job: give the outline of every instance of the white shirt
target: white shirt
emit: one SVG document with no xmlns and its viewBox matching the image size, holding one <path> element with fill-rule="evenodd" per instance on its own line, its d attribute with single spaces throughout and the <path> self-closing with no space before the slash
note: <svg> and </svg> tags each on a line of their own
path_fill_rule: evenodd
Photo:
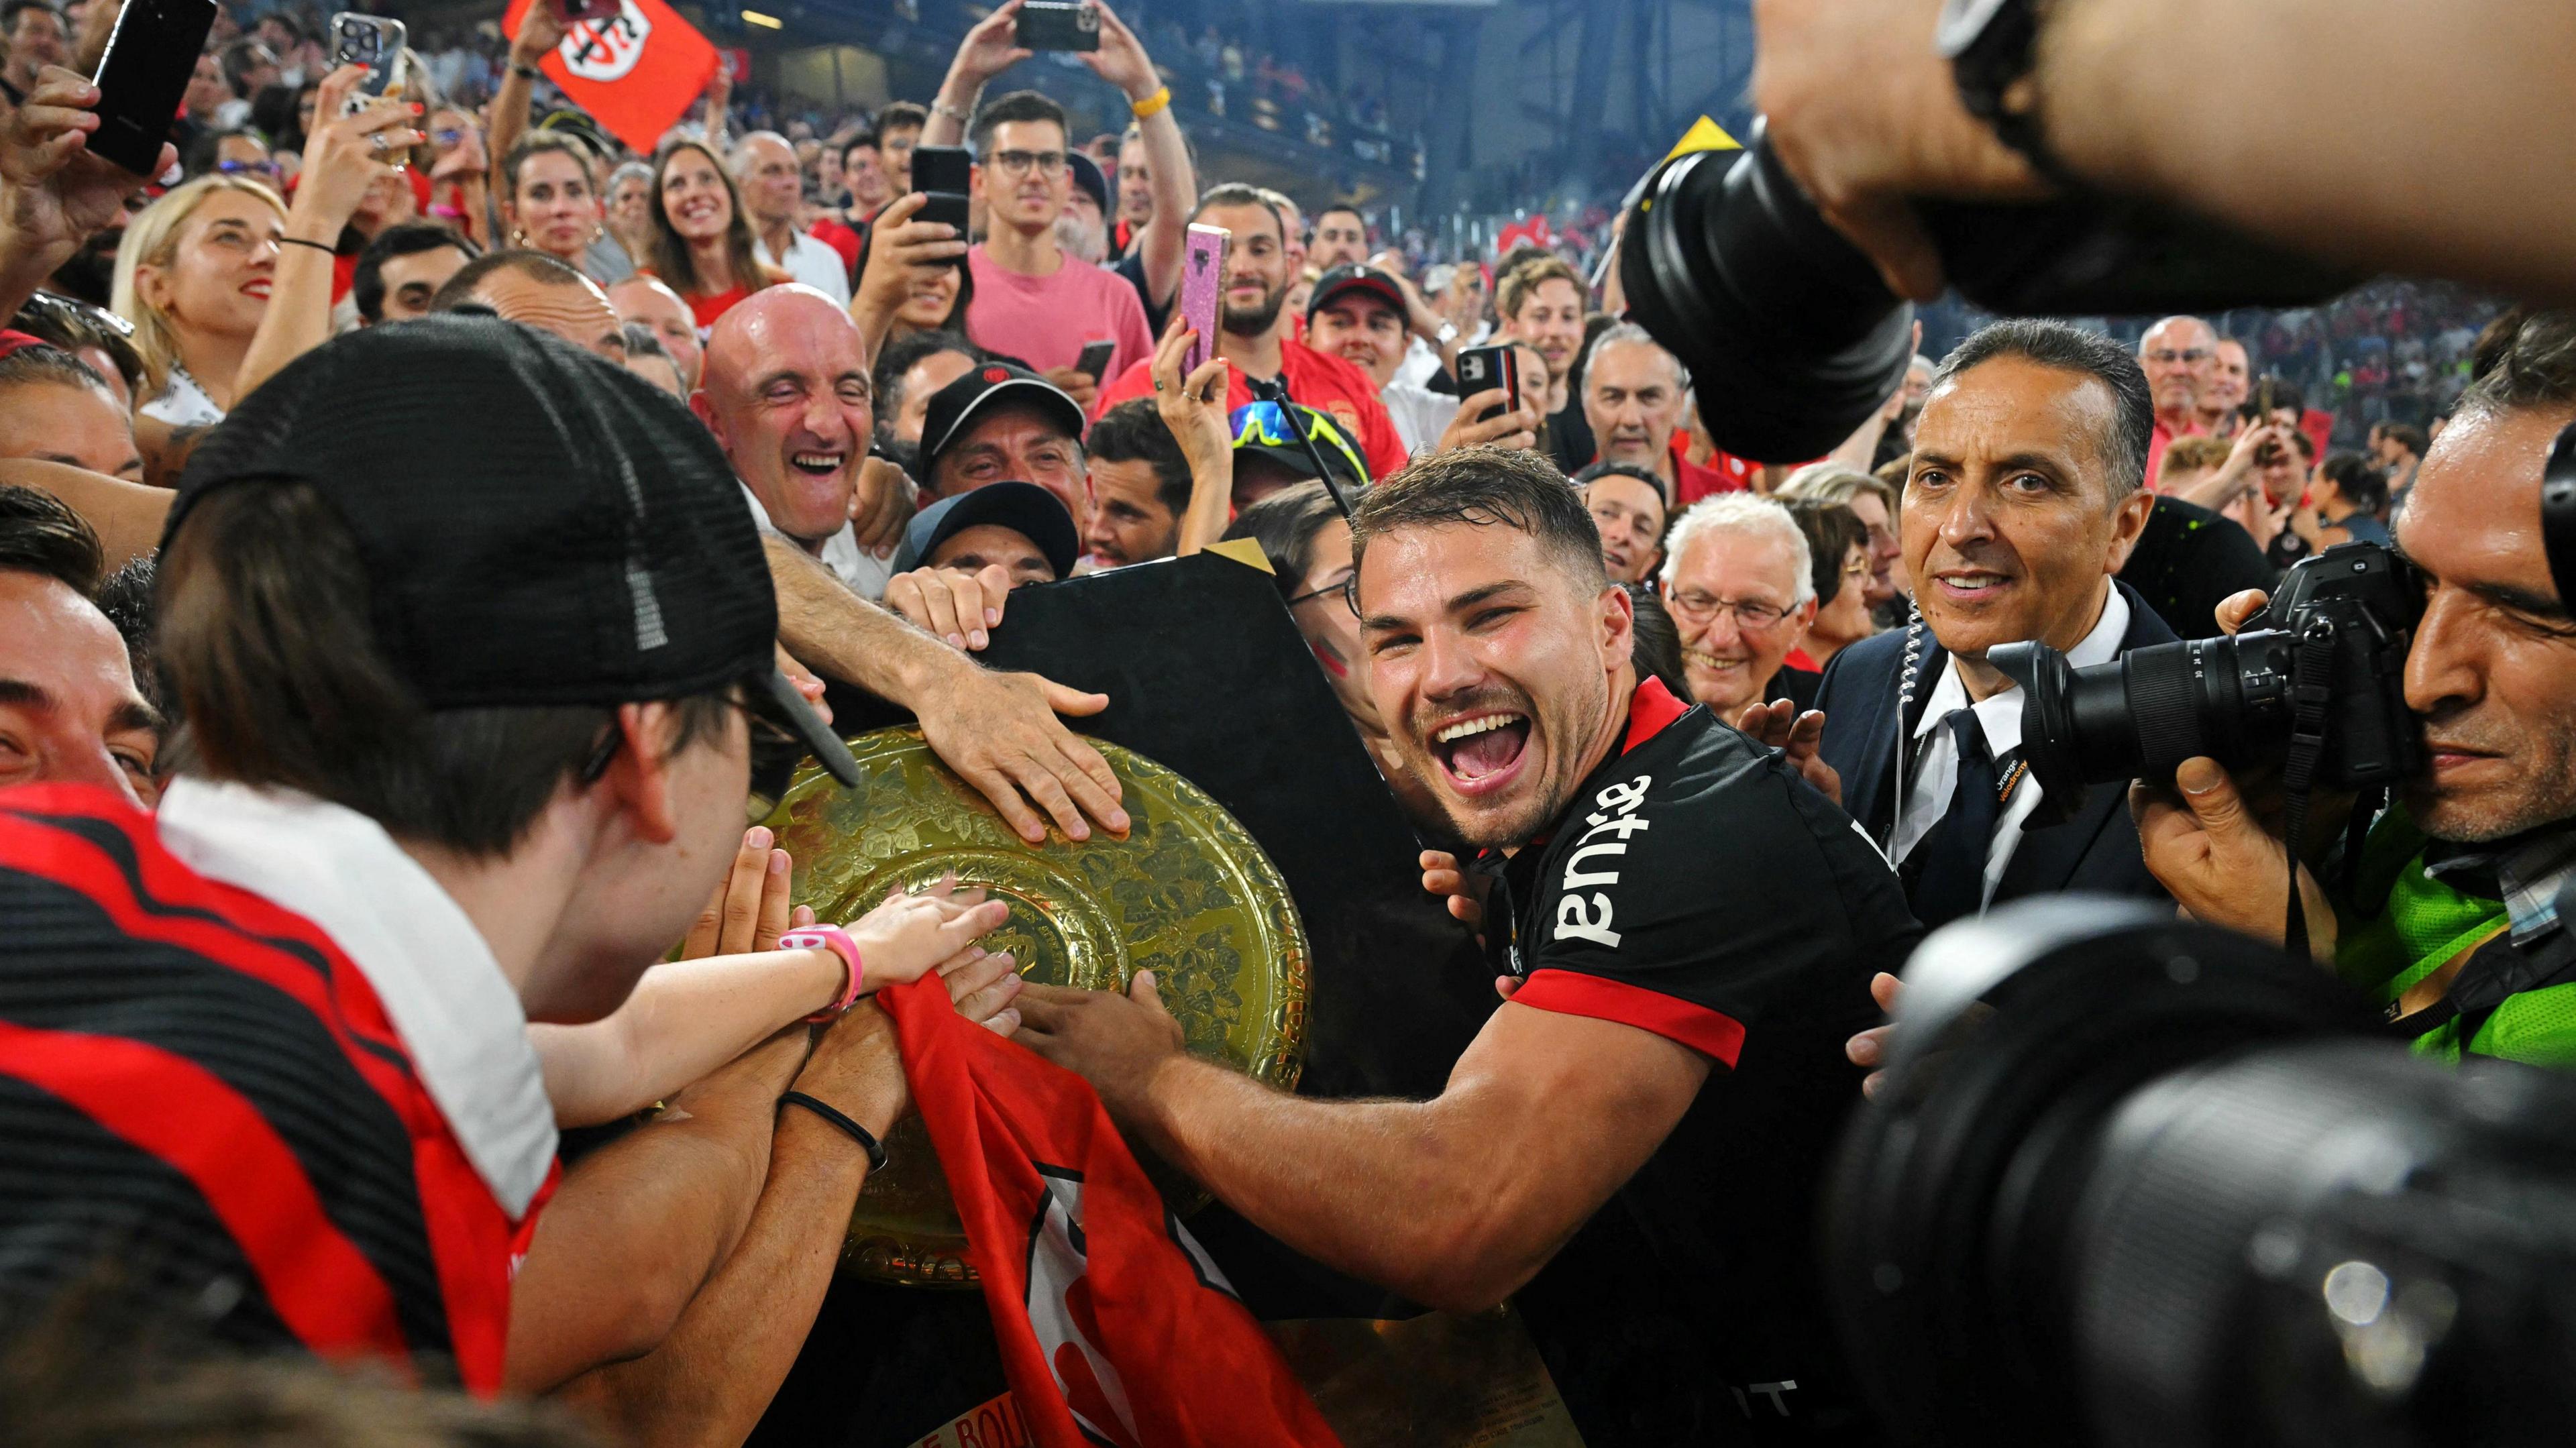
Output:
<svg viewBox="0 0 2576 1448">
<path fill-rule="evenodd" d="M 172 854 L 207 879 L 238 887 L 308 919 L 330 937 L 369 983 L 470 1163 L 509 1217 L 521 1219 L 551 1169 L 557 1145 L 555 1121 L 520 1000 L 485 939 L 456 901 L 373 820 L 342 806 L 297 792 L 180 776 L 163 795 L 155 817 L 159 837 Z"/>
<path fill-rule="evenodd" d="M 222 422 L 226 414 L 183 367 L 173 366 L 162 393 L 138 406 L 137 410 L 141 415 L 174 427 L 209 426 Z"/>
<path fill-rule="evenodd" d="M 793 281 L 810 286 L 824 293 L 846 309 L 851 300 L 850 282 L 840 254 L 828 244 L 801 232 L 793 233 L 788 254 L 783 262 L 771 255 L 765 241 L 755 237 L 757 257 L 762 262 L 785 271 Z"/>
<path fill-rule="evenodd" d="M 818 558 L 845 586 L 869 601 L 881 601 L 894 571 L 892 565 L 893 549 L 880 552 L 862 547 L 856 538 L 854 524 L 846 523 L 840 531 L 826 539 Z M 764 532 L 777 533 L 761 501 L 746 484 L 741 487 L 756 526 Z"/>
<path fill-rule="evenodd" d="M 1418 334 L 1409 339 L 1407 352 L 1394 375 L 1393 383 L 1422 387 L 1443 370 L 1437 348 Z"/>
<path fill-rule="evenodd" d="M 1433 392 L 1423 386 L 1407 383 L 1400 375 L 1381 390 L 1381 399 L 1407 453 L 1418 454 L 1434 446 L 1451 421 L 1455 419 L 1460 402 L 1459 397 Z"/>
<path fill-rule="evenodd" d="M 1961 707 L 1972 707 L 1992 757 L 1998 760 L 2020 746 L 2023 699 L 2017 684 L 1971 705 L 1955 658 L 1951 658 L 1935 686 L 1913 735 L 1920 755 L 1892 836 L 1891 861 L 1902 863 L 1945 814 L 1956 788 L 1959 762 L 1956 740 L 1944 724 Z M 2026 823 L 2043 795 L 2036 777 L 2024 777 L 2014 789 L 1990 843 L 1984 875 L 1983 903 L 1990 902 L 2008 867 Z M 2084 667 L 2110 662 L 2117 654 L 2131 615 L 2126 599 L 2106 580 L 2107 600 L 2096 624 L 2067 656 L 2071 666 Z"/>
</svg>

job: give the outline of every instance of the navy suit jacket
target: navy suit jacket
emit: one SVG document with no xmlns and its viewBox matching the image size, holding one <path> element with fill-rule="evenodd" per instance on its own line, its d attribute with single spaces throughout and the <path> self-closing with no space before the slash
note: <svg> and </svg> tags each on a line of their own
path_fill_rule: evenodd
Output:
<svg viewBox="0 0 2576 1448">
<path fill-rule="evenodd" d="M 1901 741 L 1908 741 L 1949 658 L 1919 616 L 1906 628 L 1881 633 L 1839 651 L 1825 669 L 1816 704 L 1826 717 L 1819 754 L 1841 777 L 1845 809 L 1885 849 L 1897 804 L 1893 779 Z M 2075 890 L 2165 899 L 2166 893 L 2145 868 L 2124 785 L 2089 786 L 2082 805 L 2064 822 L 2025 831 L 1992 898 L 1995 904 L 2029 895 Z M 2114 580 L 2131 611 L 2119 651 L 2177 640 L 2175 634 L 2133 588 Z M 1909 645 L 1914 667 L 1907 669 Z"/>
</svg>

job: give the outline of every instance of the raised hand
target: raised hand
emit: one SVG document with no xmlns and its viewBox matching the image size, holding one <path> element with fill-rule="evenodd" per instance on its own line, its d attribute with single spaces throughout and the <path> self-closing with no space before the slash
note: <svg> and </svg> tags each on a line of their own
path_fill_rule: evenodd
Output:
<svg viewBox="0 0 2576 1448">
<path fill-rule="evenodd" d="M 1077 52 L 1077 57 L 1100 77 L 1124 91 L 1132 103 L 1144 101 L 1163 85 L 1141 42 L 1106 5 L 1093 0 L 1100 26 L 1099 47 L 1095 52 Z"/>
<path fill-rule="evenodd" d="M 1799 712 L 1791 700 L 1779 700 L 1745 706 L 1734 723 L 1737 729 L 1761 745 L 1783 751 L 1784 760 L 1813 787 L 1839 806 L 1842 800 L 1839 773 L 1820 758 L 1819 750 L 1825 715 L 1819 711 Z"/>
<path fill-rule="evenodd" d="M 10 312 L 85 241 L 120 218 L 126 198 L 176 163 L 175 147 L 164 145 L 150 176 L 138 175 L 86 150 L 89 136 L 101 122 L 94 109 L 100 94 L 85 78 L 63 67 L 44 67 L 24 101 L 0 123 L 0 292 Z"/>
<path fill-rule="evenodd" d="M 1432 450 L 1436 453 L 1467 447 L 1494 446 L 1514 450 L 1533 449 L 1542 419 L 1537 411 L 1525 405 L 1517 410 L 1508 409 L 1509 395 L 1504 389 L 1488 389 L 1465 398 Z M 1481 415 L 1493 407 L 1506 409 L 1488 420 Z"/>
<path fill-rule="evenodd" d="M 1016 19 L 1022 0 L 1007 0 L 965 34 L 953 59 L 949 74 L 951 79 L 963 84 L 970 96 L 994 76 L 1036 53 L 1017 44 Z"/>
</svg>

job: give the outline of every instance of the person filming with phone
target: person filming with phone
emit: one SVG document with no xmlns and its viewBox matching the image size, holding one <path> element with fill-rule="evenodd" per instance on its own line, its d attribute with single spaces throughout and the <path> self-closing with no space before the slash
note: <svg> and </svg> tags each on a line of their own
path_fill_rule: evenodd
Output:
<svg viewBox="0 0 2576 1448">
<path fill-rule="evenodd" d="M 2463 394 L 2456 417 L 2429 449 L 2394 529 L 2396 546 L 2421 584 L 2422 613 L 2403 658 L 2402 702 L 2422 731 L 2423 763 L 2353 851 L 2334 859 L 2336 800 L 2313 801 L 2298 878 L 2309 950 L 2386 1012 L 2419 1052 L 2452 1059 L 2464 1053 L 2576 1068 L 2576 936 L 2559 917 L 2558 893 L 2576 874 L 2576 626 L 2537 527 L 2544 466 L 2560 433 L 2576 416 L 2576 312 L 2546 312 L 2525 320 L 2502 359 Z M 2197 756 L 2182 763 L 2170 788 L 2141 783 L 2130 794 L 2147 867 L 2194 918 L 2282 941 L 2289 884 L 2278 793 L 2273 778 Z M 2234 633 L 2264 606 L 2264 594 L 2244 593 L 2221 608 L 2221 623 Z"/>
</svg>

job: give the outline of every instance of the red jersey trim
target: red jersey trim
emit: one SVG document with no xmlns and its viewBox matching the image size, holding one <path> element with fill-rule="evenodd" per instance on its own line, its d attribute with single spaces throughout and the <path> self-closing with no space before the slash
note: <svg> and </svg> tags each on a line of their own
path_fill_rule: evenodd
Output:
<svg viewBox="0 0 2576 1448">
<path fill-rule="evenodd" d="M 45 1031 L 0 1021 L 0 1070 L 64 1101 L 103 1128 L 186 1177 L 241 1250 L 270 1304 L 297 1339 L 326 1356 L 357 1350 L 376 1354 L 407 1375 L 408 1345 L 399 1327 L 391 1288 L 360 1249 L 336 1229 L 293 1152 L 255 1107 L 214 1074 L 181 1056 L 135 1041 L 85 1033 Z"/>
<path fill-rule="evenodd" d="M 1676 699 L 1660 679 L 1649 676 L 1640 682 L 1632 696 L 1627 730 L 1621 753 L 1630 752 L 1653 738 L 1686 714 L 1691 706 Z"/>
<path fill-rule="evenodd" d="M 1733 1069 L 1746 1033 L 1744 1025 L 1719 1012 L 1632 984 L 1566 970 L 1542 969 L 1532 973 L 1510 998 L 1513 1003 L 1564 1014 L 1606 1020 L 1638 1028 L 1684 1045 Z"/>
</svg>

